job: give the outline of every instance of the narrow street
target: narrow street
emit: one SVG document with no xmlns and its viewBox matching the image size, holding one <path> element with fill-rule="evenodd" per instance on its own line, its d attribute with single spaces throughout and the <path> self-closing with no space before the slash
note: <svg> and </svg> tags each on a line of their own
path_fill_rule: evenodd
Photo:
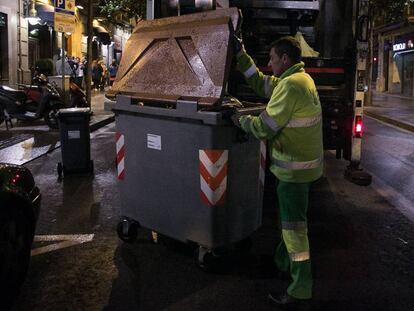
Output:
<svg viewBox="0 0 414 311">
<path fill-rule="evenodd" d="M 92 140 L 92 157 L 95 162 L 95 176 L 69 176 L 57 182 L 56 164 L 60 159 L 59 149 L 31 162 L 28 166 L 34 174 L 43 194 L 43 202 L 34 245 L 30 270 L 14 310 L 229 310 L 275 310 L 266 300 L 267 290 L 283 290 L 287 281 L 258 277 L 253 272 L 259 255 L 271 255 L 278 239 L 274 198 L 271 191 L 266 192 L 262 226 L 252 237 L 253 246 L 250 252 L 232 257 L 222 262 L 222 268 L 216 273 L 202 272 L 194 262 L 192 246 L 169 241 L 159 245 L 152 243 L 150 230 L 140 228 L 138 241 L 130 245 L 120 242 L 115 231 L 120 207 L 115 168 L 114 123 L 94 132 Z M 326 152 L 326 176 L 313 187 L 309 217 L 309 226 L 314 275 L 314 310 L 410 310 L 414 308 L 414 273 L 411 262 L 414 255 L 414 224 L 383 195 L 375 177 L 373 186 L 362 187 L 351 184 L 342 177 L 347 162 L 334 159 L 334 153 Z M 410 201 L 410 193 L 397 186 L 410 178 L 409 169 L 401 170 L 408 175 L 398 175 L 400 165 L 411 165 L 407 160 L 414 150 L 408 143 L 412 134 L 379 124 L 374 120 L 367 120 L 364 148 L 369 149 L 364 158 L 367 169 L 388 180 L 395 193 L 401 193 Z M 388 163 L 379 157 L 394 157 L 394 166 L 379 167 L 379 163 Z M 395 144 L 378 142 L 379 136 L 388 137 Z"/>
<path fill-rule="evenodd" d="M 0 311 L 266 311 L 307 309 L 314 311 L 414 311 L 414 0 L 303 0 L 299 1 L 193 0 L 0 0 L 0 288 Z M 285 268 L 290 267 L 290 276 L 275 272 L 274 253 L 282 237 L 286 247 Z M 279 179 L 297 184 L 282 184 L 278 207 L 275 178 L 267 167 L 271 166 Z M 309 201 L 305 197 L 311 179 Z"/>
</svg>

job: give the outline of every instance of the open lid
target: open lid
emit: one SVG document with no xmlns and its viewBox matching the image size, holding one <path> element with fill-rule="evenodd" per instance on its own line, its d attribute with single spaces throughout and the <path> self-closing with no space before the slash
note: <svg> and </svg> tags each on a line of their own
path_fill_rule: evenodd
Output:
<svg viewBox="0 0 414 311">
<path fill-rule="evenodd" d="M 143 101 L 148 100 L 173 101 L 189 98 L 196 100 L 201 104 L 213 105 L 217 103 L 222 96 L 227 79 L 233 51 L 230 42 L 232 33 L 237 27 L 239 19 L 239 13 L 237 8 L 228 8 L 199 13 L 153 20 L 142 21 L 136 27 L 126 44 L 115 82 L 112 89 L 107 93 L 107 97 L 114 97 L 119 94 L 135 97 Z"/>
</svg>

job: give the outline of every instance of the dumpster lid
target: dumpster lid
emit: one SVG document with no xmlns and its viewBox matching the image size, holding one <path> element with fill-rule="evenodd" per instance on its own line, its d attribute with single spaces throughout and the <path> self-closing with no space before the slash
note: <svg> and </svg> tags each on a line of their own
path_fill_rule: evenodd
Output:
<svg viewBox="0 0 414 311">
<path fill-rule="evenodd" d="M 237 29 L 239 20 L 239 12 L 237 8 L 228 8 L 186 15 L 139 22 L 126 44 L 115 82 L 111 90 L 107 93 L 107 97 L 113 99 L 118 95 L 127 95 L 138 99 L 143 102 L 148 101 L 175 102 L 179 99 L 194 100 L 203 105 L 215 105 L 219 103 L 223 94 L 229 71 L 233 52 L 231 45 L 231 34 Z"/>
</svg>

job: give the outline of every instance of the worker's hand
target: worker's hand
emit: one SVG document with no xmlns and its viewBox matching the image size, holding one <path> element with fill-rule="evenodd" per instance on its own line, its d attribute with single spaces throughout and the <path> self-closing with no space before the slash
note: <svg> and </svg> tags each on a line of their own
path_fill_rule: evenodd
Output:
<svg viewBox="0 0 414 311">
<path fill-rule="evenodd" d="M 243 40 L 235 34 L 233 34 L 232 42 L 233 44 L 233 49 L 235 54 L 238 54 L 240 51 L 245 50 L 243 42 Z"/>
<path fill-rule="evenodd" d="M 241 128 L 240 119 L 240 115 L 238 113 L 234 113 L 230 118 L 234 125 L 240 128 Z"/>
</svg>

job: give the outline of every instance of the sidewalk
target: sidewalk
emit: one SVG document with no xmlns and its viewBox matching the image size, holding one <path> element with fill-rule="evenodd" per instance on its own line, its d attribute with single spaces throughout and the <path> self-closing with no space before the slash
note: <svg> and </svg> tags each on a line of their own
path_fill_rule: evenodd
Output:
<svg viewBox="0 0 414 311">
<path fill-rule="evenodd" d="M 409 131 L 414 132 L 414 98 L 402 96 L 401 95 L 384 93 L 373 91 L 373 95 L 372 106 L 364 106 L 364 114 L 371 117 Z"/>
<path fill-rule="evenodd" d="M 104 102 L 108 100 L 105 96 L 105 92 L 100 92 L 92 91 L 91 110 L 92 108 L 93 114 L 91 118 L 91 123 L 90 128 L 92 132 L 114 121 L 115 120 L 114 115 L 112 112 L 106 111 L 104 109 Z"/>
<path fill-rule="evenodd" d="M 7 130 L 4 121 L 0 128 L 0 162 L 16 164 L 21 165 L 29 162 L 60 147 L 59 130 L 51 130 L 44 124 L 43 120 L 27 122 L 17 122 L 14 120 L 14 127 Z M 104 110 L 104 102 L 107 100 L 104 92 L 94 92 L 92 95 L 92 101 L 91 106 L 93 113 L 90 123 L 90 131 L 92 132 L 114 121 L 114 114 Z"/>
</svg>

